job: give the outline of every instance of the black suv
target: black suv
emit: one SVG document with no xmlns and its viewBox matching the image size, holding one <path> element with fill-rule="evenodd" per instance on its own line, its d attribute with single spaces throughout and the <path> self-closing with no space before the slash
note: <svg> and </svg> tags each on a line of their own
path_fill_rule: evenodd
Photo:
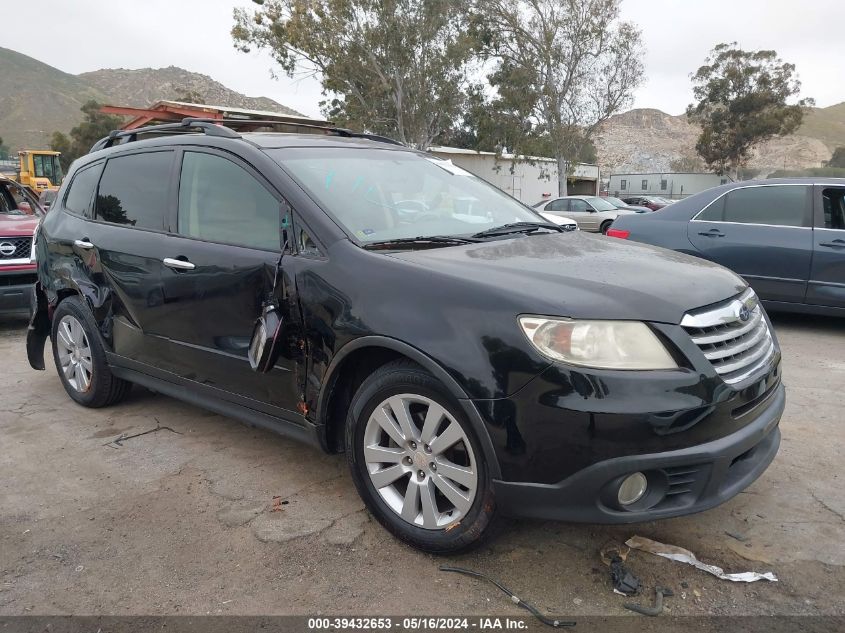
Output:
<svg viewBox="0 0 845 633">
<path fill-rule="evenodd" d="M 188 119 L 180 124 L 112 134 L 74 164 L 36 238 L 38 281 L 27 345 L 31 366 L 44 370 L 43 342 L 50 337 L 58 374 L 70 398 L 87 407 L 117 403 L 134 383 L 346 455 L 356 487 L 373 515 L 399 538 L 430 552 L 456 551 L 478 542 L 497 513 L 575 521 L 621 523 L 675 516 L 710 508 L 737 494 L 763 472 L 778 450 L 785 395 L 779 372 L 780 352 L 766 315 L 744 280 L 725 268 L 667 250 L 561 230 L 527 207 L 448 161 L 371 137 L 330 128 L 304 133 L 236 132 L 233 127 Z"/>
</svg>

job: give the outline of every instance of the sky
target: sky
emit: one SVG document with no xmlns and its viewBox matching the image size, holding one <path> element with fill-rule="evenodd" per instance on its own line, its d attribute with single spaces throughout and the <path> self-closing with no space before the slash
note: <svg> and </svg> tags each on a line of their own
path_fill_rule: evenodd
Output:
<svg viewBox="0 0 845 633">
<path fill-rule="evenodd" d="M 228 87 L 249 96 L 267 96 L 306 115 L 319 116 L 320 86 L 315 78 L 273 77 L 274 62 L 266 52 L 241 53 L 234 48 L 230 34 L 233 8 L 257 6 L 248 0 L 29 0 L 26 12 L 39 17 L 34 28 L 2 29 L 0 44 L 73 74 L 105 68 L 132 68 L 177 66 L 210 76 Z M 633 106 L 656 108 L 672 114 L 681 114 L 692 100 L 690 75 L 702 64 L 709 50 L 718 43 L 737 41 L 743 49 L 775 49 L 784 60 L 795 64 L 802 83 L 802 97 L 813 97 L 820 108 L 845 101 L 845 83 L 840 61 L 845 58 L 845 40 L 839 28 L 845 19 L 845 0 L 622 0 L 622 19 L 635 23 L 641 30 L 646 51 L 644 59 L 646 81 L 635 93 Z"/>
</svg>

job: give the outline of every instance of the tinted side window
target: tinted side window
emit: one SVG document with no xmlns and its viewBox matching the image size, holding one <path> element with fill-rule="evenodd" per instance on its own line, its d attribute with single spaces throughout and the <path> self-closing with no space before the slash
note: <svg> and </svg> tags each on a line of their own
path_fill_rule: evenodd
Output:
<svg viewBox="0 0 845 633">
<path fill-rule="evenodd" d="M 580 199 L 570 199 L 570 205 L 569 210 L 576 212 L 585 212 L 589 211 L 589 207 L 585 201 Z"/>
<path fill-rule="evenodd" d="M 808 192 L 809 187 L 801 186 L 766 186 L 740 189 L 729 192 L 726 197 L 723 220 L 729 222 L 763 224 L 786 226 L 802 226 L 806 224 Z"/>
<path fill-rule="evenodd" d="M 109 159 L 105 167 L 97 195 L 96 212 L 97 218 L 107 222 L 163 231 L 167 204 L 168 189 L 173 153 L 168 151 L 137 154 Z"/>
<path fill-rule="evenodd" d="M 845 229 L 845 189 L 827 188 L 823 190 L 822 198 L 824 219 L 824 223 L 823 227 L 829 229 L 837 229 L 841 230 Z"/>
<path fill-rule="evenodd" d="M 210 154 L 194 152 L 184 152 L 179 191 L 178 229 L 181 234 L 205 240 L 276 251 L 280 250 L 280 204 L 268 190 L 243 168 L 224 158 Z"/>
<path fill-rule="evenodd" d="M 100 163 L 81 170 L 75 174 L 65 198 L 64 207 L 71 212 L 90 218 L 90 207 L 97 184 L 103 167 L 103 163 Z"/>
<path fill-rule="evenodd" d="M 568 200 L 561 199 L 551 201 L 546 207 L 545 210 L 550 211 L 564 211 L 568 210 Z"/>
</svg>

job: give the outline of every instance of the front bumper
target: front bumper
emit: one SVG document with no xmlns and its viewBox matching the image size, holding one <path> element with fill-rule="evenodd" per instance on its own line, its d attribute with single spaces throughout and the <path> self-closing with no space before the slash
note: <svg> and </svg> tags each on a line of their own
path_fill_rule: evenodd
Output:
<svg viewBox="0 0 845 633">
<path fill-rule="evenodd" d="M 715 440 L 676 450 L 618 457 L 595 463 L 554 484 L 494 481 L 497 506 L 504 515 L 594 523 L 633 523 L 694 513 L 714 507 L 733 497 L 757 479 L 773 460 L 780 443 L 779 421 L 785 407 L 785 393 L 783 384 L 779 382 L 755 408 L 761 411 L 754 420 L 733 433 Z M 622 478 L 637 471 L 646 473 L 650 491 L 639 501 L 626 510 L 615 502 L 616 488 Z"/>
</svg>

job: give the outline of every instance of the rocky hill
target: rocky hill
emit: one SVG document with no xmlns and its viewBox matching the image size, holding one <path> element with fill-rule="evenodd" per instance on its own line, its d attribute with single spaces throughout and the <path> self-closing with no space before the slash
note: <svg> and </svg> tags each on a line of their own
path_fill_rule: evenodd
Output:
<svg viewBox="0 0 845 633">
<path fill-rule="evenodd" d="M 76 75 L 68 74 L 28 56 L 0 47 L 0 137 L 12 151 L 25 147 L 47 148 L 53 132 L 60 131 L 66 133 L 83 119 L 79 108 L 87 101 L 93 99 L 101 103 L 142 107 L 163 99 L 176 99 L 189 96 L 204 103 L 293 114 L 297 112 L 266 97 L 249 97 L 232 90 L 209 77 L 173 66 L 159 69 L 106 69 Z"/>
<path fill-rule="evenodd" d="M 636 109 L 611 117 L 597 134 L 596 145 L 603 172 L 659 172 L 670 171 L 674 161 L 695 156 L 695 144 L 700 128 L 689 123 L 684 115 L 673 116 L 656 109 Z M 758 148 L 748 167 L 767 173 L 780 169 L 798 169 L 821 166 L 822 162 L 828 160 L 837 145 L 845 145 L 845 103 L 827 108 L 815 109 L 807 118 L 797 134 L 769 141 Z"/>
<path fill-rule="evenodd" d="M 208 76 L 193 72 L 174 66 L 158 69 L 147 68 L 131 70 L 127 69 L 103 69 L 78 75 L 80 79 L 109 97 L 110 103 L 138 107 L 142 107 L 163 99 L 178 99 L 187 96 L 196 97 L 203 103 L 258 110 L 264 110 L 294 115 L 300 114 L 266 97 L 249 97 L 230 89 Z"/>
</svg>

